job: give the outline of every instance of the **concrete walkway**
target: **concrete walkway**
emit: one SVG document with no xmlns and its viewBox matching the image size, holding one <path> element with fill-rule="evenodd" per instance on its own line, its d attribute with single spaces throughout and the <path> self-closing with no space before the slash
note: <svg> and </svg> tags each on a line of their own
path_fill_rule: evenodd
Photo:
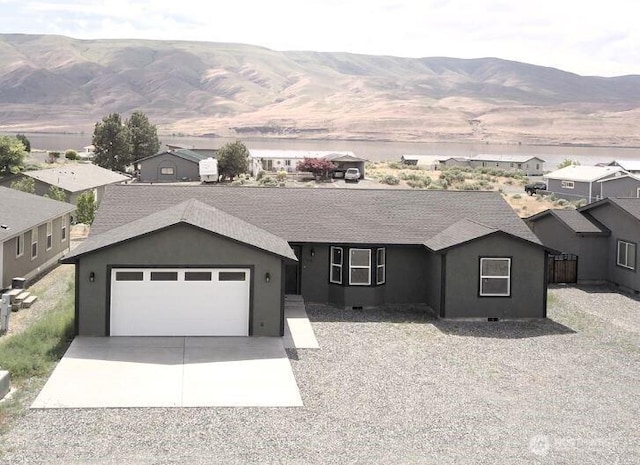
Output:
<svg viewBox="0 0 640 465">
<path fill-rule="evenodd" d="M 285 348 L 304 349 L 318 349 L 319 346 L 310 322 L 306 313 L 304 301 L 300 295 L 285 295 L 285 328 L 283 340 Z"/>
</svg>

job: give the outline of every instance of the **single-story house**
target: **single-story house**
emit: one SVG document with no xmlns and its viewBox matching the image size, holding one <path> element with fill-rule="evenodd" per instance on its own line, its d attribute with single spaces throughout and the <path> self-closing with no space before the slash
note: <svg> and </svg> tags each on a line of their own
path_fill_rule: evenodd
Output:
<svg viewBox="0 0 640 465">
<path fill-rule="evenodd" d="M 124 182 L 130 180 L 129 176 L 106 169 L 90 163 L 67 163 L 59 167 L 32 171 L 24 171 L 19 175 L 29 177 L 35 180 L 35 191 L 36 195 L 44 196 L 49 193 L 52 186 L 57 187 L 65 191 L 67 197 L 66 201 L 73 204 L 77 204 L 78 196 L 87 191 L 93 191 L 97 203 L 100 203 L 107 185 Z"/>
<path fill-rule="evenodd" d="M 626 172 L 636 174 L 640 174 L 640 160 L 614 160 L 607 165 L 610 166 L 617 166 L 621 168 Z"/>
<path fill-rule="evenodd" d="M 401 164 L 409 166 L 417 166 L 422 167 L 426 169 L 434 170 L 438 168 L 440 157 L 436 156 L 422 155 L 401 155 Z"/>
<path fill-rule="evenodd" d="M 361 174 L 361 178 L 364 178 L 365 166 L 366 160 L 356 157 L 352 151 L 319 151 L 297 150 L 273 150 L 249 149 L 250 165 L 249 171 L 254 177 L 261 171 L 275 172 L 282 171 L 294 174 L 297 170 L 297 163 L 306 158 L 323 158 L 332 161 L 337 167 L 338 176 L 349 168 L 354 167 L 359 169 Z"/>
<path fill-rule="evenodd" d="M 200 181 L 199 166 L 199 162 L 210 157 L 216 158 L 216 149 L 169 149 L 138 160 L 135 163 L 138 181 L 145 183 L 189 181 Z"/>
<path fill-rule="evenodd" d="M 280 189 L 241 187 L 173 186 L 130 184 L 109 187 L 88 238 L 61 261 L 76 264 L 76 331 L 82 335 L 234 335 L 283 336 L 285 294 L 300 294 L 306 301 L 321 302 L 355 310 L 388 304 L 428 304 L 440 318 L 512 319 L 546 317 L 546 248 L 498 193 L 412 190 Z"/>
<path fill-rule="evenodd" d="M 620 167 L 612 166 L 599 167 L 601 166 L 570 165 L 547 174 L 544 177 L 547 182 L 547 190 L 555 195 L 555 196 L 569 200 L 578 200 L 583 199 L 590 203 L 603 198 L 601 181 L 626 174 Z"/>
<path fill-rule="evenodd" d="M 507 155 L 485 154 L 479 154 L 469 157 L 469 165 L 473 168 L 486 167 L 506 171 L 520 171 L 529 176 L 535 176 L 542 175 L 544 171 L 544 160 L 538 157 L 527 155 Z"/>
<path fill-rule="evenodd" d="M 630 174 L 621 174 L 620 176 L 608 177 L 597 182 L 601 184 L 600 188 L 601 192 L 600 194 L 602 198 L 611 197 L 640 197 L 640 175 Z"/>
<path fill-rule="evenodd" d="M 0 186 L 0 289 L 10 288 L 12 278 L 20 277 L 29 280 L 57 264 L 59 258 L 70 249 L 70 213 L 75 209 L 74 205 Z"/>
<path fill-rule="evenodd" d="M 470 167 L 469 157 L 449 157 L 447 158 L 443 158 L 439 159 L 439 167 L 451 168 L 452 167 Z"/>
<path fill-rule="evenodd" d="M 638 272 L 638 258 L 637 251 L 640 240 L 640 198 L 616 198 L 608 197 L 580 208 L 575 211 L 545 211 L 527 219 L 533 230 L 546 246 L 568 254 L 577 255 L 578 281 L 607 281 L 624 289 L 640 293 L 640 276 Z"/>
</svg>

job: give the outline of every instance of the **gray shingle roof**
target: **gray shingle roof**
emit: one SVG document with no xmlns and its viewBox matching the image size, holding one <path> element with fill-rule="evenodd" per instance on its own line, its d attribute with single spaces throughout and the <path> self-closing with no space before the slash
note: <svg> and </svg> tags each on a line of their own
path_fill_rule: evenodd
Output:
<svg viewBox="0 0 640 465">
<path fill-rule="evenodd" d="M 153 155 L 136 160 L 135 163 L 150 159 L 160 155 L 166 154 L 170 154 L 197 164 L 202 160 L 211 157 L 211 150 L 201 150 L 195 151 L 187 149 L 179 149 L 175 150 L 161 151 Z"/>
<path fill-rule="evenodd" d="M 177 205 L 171 206 L 138 219 L 121 225 L 98 234 L 93 231 L 89 238 L 64 258 L 64 262 L 70 262 L 76 257 L 103 248 L 180 223 L 189 224 L 228 238 L 289 259 L 297 260 L 293 251 L 285 240 L 218 209 L 194 199 L 190 199 Z"/>
<path fill-rule="evenodd" d="M 0 242 L 64 214 L 69 213 L 75 209 L 74 205 L 49 199 L 35 195 L 4 187 L 0 187 L 0 225 L 6 226 L 6 228 L 0 227 Z"/>
<path fill-rule="evenodd" d="M 613 204 L 627 213 L 636 219 L 640 221 L 640 198 L 617 198 L 609 197 L 579 208 L 579 212 L 588 211 L 606 204 Z"/>
<path fill-rule="evenodd" d="M 455 223 L 465 218 L 540 245 L 539 240 L 497 192 L 467 192 L 457 191 L 329 189 L 225 187 L 221 186 L 188 186 L 140 185 L 109 185 L 92 228 L 92 234 L 99 234 L 193 198 L 224 211 L 290 242 L 329 243 L 408 244 L 421 245 Z"/>
<path fill-rule="evenodd" d="M 568 209 L 564 210 L 554 210 L 553 214 L 573 231 L 576 233 L 604 233 L 606 231 L 589 218 L 580 212 L 572 209 Z"/>
<path fill-rule="evenodd" d="M 60 167 L 41 170 L 23 172 L 23 174 L 30 177 L 51 185 L 59 187 L 69 192 L 78 192 L 106 185 L 126 181 L 129 177 L 92 164 L 70 164 Z"/>
<path fill-rule="evenodd" d="M 442 231 L 426 241 L 424 245 L 433 251 L 440 251 L 482 237 L 498 232 L 498 229 L 484 225 L 478 222 L 466 219 L 462 219 L 448 227 Z"/>
</svg>

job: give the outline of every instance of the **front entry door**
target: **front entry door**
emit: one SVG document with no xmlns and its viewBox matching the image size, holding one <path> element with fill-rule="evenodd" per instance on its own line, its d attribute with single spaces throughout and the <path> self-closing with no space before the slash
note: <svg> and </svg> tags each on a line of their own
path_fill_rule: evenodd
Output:
<svg viewBox="0 0 640 465">
<path fill-rule="evenodd" d="M 298 262 L 285 265 L 285 294 L 300 294 L 300 262 Z M 291 246 L 298 260 L 300 260 L 301 254 L 301 246 Z"/>
</svg>

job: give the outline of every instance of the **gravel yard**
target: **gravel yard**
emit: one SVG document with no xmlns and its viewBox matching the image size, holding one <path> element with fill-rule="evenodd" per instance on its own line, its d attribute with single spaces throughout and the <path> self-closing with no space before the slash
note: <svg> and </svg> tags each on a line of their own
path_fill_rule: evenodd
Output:
<svg viewBox="0 0 640 465">
<path fill-rule="evenodd" d="M 321 349 L 290 351 L 289 356 L 306 407 L 270 409 L 129 409 L 28 411 L 0 441 L 0 463 L 104 464 L 219 463 L 256 463 L 523 464 L 637 464 L 640 451 L 640 302 L 602 288 L 566 288 L 550 290 L 550 320 L 541 322 L 458 323 L 433 320 L 418 309 L 387 311 L 343 311 L 320 305 L 307 305 Z"/>
</svg>

